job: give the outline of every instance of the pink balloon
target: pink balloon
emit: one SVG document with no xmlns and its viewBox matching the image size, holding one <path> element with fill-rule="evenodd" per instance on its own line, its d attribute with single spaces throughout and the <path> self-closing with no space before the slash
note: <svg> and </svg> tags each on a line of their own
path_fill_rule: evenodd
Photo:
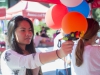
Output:
<svg viewBox="0 0 100 75">
<path fill-rule="evenodd" d="M 64 5 L 69 7 L 73 7 L 77 6 L 82 3 L 83 0 L 60 0 L 60 2 Z"/>
</svg>

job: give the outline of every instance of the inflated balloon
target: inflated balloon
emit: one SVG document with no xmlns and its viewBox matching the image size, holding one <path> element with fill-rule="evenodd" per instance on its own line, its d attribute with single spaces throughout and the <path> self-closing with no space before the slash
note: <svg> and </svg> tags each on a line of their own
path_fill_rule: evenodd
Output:
<svg viewBox="0 0 100 75">
<path fill-rule="evenodd" d="M 45 21 L 47 26 L 52 29 L 60 29 L 61 27 L 62 18 L 63 18 L 68 11 L 66 7 L 67 6 L 65 6 L 61 4 L 56 4 L 58 5 L 55 5 L 50 8 L 49 9 L 46 13 L 45 17 Z"/>
<path fill-rule="evenodd" d="M 64 5 L 69 7 L 73 7 L 77 6 L 82 3 L 83 0 L 60 0 L 60 2 Z"/>
<path fill-rule="evenodd" d="M 77 12 L 70 12 L 68 13 L 63 17 L 62 22 L 62 27 L 63 31 L 67 34 L 71 34 L 73 32 L 81 32 L 82 33 L 81 36 L 82 37 L 86 31 L 88 26 L 87 20 L 86 19 L 81 13 Z"/>
<path fill-rule="evenodd" d="M 90 12 L 90 8 L 87 2 L 84 0 L 81 4 L 75 7 L 68 7 L 68 11 L 71 12 L 75 11 L 79 12 L 85 16 L 85 17 L 89 17 L 88 16 Z"/>
</svg>

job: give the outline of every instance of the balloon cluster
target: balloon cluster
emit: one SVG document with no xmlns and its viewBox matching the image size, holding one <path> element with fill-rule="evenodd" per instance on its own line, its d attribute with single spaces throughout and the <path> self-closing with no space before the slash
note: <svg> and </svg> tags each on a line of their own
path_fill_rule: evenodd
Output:
<svg viewBox="0 0 100 75">
<path fill-rule="evenodd" d="M 76 31 L 80 32 L 84 32 L 81 34 L 84 35 L 86 31 L 88 26 L 86 18 L 88 17 L 90 12 L 90 8 L 87 2 L 85 1 L 87 0 L 60 0 L 61 4 L 56 4 L 50 7 L 48 11 L 46 12 L 45 19 L 46 24 L 49 28 L 54 29 L 60 29 L 62 28 L 64 32 L 64 33 L 69 34 L 73 33 L 71 32 L 76 32 Z M 82 37 L 81 35 L 80 37 Z"/>
</svg>

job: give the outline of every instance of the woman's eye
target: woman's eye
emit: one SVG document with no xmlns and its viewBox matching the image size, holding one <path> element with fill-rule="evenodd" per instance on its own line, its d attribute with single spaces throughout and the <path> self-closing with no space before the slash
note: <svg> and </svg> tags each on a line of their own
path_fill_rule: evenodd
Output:
<svg viewBox="0 0 100 75">
<path fill-rule="evenodd" d="M 28 30 L 31 31 L 32 31 L 32 29 Z"/>
<path fill-rule="evenodd" d="M 26 30 L 22 30 L 20 31 L 24 31 Z"/>
</svg>

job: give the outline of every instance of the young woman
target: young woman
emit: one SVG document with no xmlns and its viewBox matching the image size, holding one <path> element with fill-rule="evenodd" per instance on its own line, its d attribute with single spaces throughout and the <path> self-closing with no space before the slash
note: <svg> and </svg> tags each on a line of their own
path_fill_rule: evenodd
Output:
<svg viewBox="0 0 100 75">
<path fill-rule="evenodd" d="M 34 32 L 33 25 L 31 21 L 29 19 L 22 16 L 18 16 L 13 18 L 9 21 L 8 26 L 7 39 L 8 41 L 9 49 L 6 50 L 2 53 L 1 58 L 1 69 L 2 75 L 38 75 L 39 73 L 39 66 L 43 65 L 44 64 L 55 60 L 59 57 L 61 58 L 65 56 L 69 53 L 71 53 L 73 46 L 74 43 L 71 41 L 64 42 L 59 50 L 51 51 L 53 52 L 41 53 L 36 53 L 33 42 Z"/>
<path fill-rule="evenodd" d="M 88 26 L 88 27 L 87 31 L 83 37 L 79 40 L 77 45 L 76 46 L 75 44 L 73 49 L 74 49 L 72 52 L 72 66 L 73 70 L 72 68 L 73 72 L 71 73 L 76 73 L 71 75 L 100 75 L 100 46 L 96 45 L 96 44 L 95 42 L 98 37 L 97 38 L 97 34 L 99 30 L 99 26 L 98 22 L 91 18 L 87 18 Z"/>
</svg>

